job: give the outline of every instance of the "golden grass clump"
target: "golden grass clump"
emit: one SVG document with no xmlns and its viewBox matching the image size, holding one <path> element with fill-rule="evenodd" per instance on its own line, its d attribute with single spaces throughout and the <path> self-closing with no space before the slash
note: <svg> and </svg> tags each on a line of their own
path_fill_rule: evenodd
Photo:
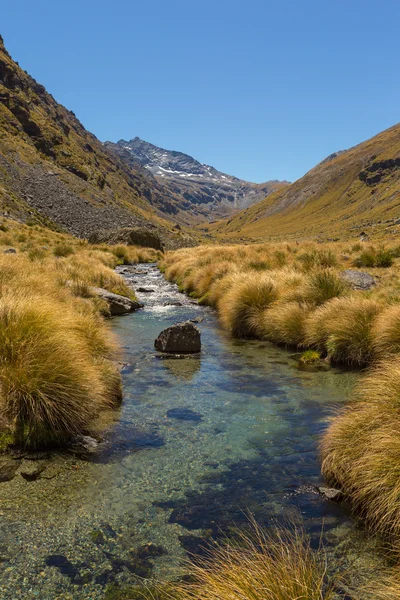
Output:
<svg viewBox="0 0 400 600">
<path fill-rule="evenodd" d="M 322 550 L 316 551 L 311 549 L 309 541 L 301 532 L 279 529 L 272 533 L 256 528 L 254 536 L 242 534 L 239 539 L 213 549 L 205 559 L 190 565 L 191 576 L 195 580 L 191 583 L 173 583 L 169 591 L 169 597 L 178 600 L 329 600 L 338 599 L 342 596 L 335 588 L 339 582 L 328 578 L 325 555 Z"/>
<path fill-rule="evenodd" d="M 106 406 L 106 395 L 98 367 L 93 357 L 93 349 L 88 346 L 86 332 L 74 330 L 72 308 L 64 303 L 58 303 L 52 298 L 7 294 L 0 299 L 0 346 L 2 350 L 0 356 L 0 412 L 8 423 L 16 444 L 34 448 L 63 443 L 73 435 L 87 431 L 100 410 Z"/>
<path fill-rule="evenodd" d="M 400 305 L 396 304 L 384 309 L 376 319 L 373 330 L 374 346 L 375 352 L 377 356 L 382 357 L 389 355 L 398 354 L 400 351 Z"/>
<path fill-rule="evenodd" d="M 89 247 L 85 241 L 37 227 L 30 228 L 11 221 L 0 230 L 0 237 L 9 235 L 8 241 L 18 249 L 16 253 L 0 255 L 0 419 L 2 430 L 13 443 L 28 448 L 37 448 L 63 444 L 76 434 L 94 431 L 101 412 L 119 405 L 122 399 L 121 377 L 115 362 L 117 355 L 117 345 L 101 315 L 108 315 L 108 305 L 93 294 L 91 287 L 96 285 L 134 298 L 134 293 L 113 269 L 126 256 L 130 261 L 155 260 L 161 256 L 155 250 L 132 248 L 114 251 L 108 246 Z"/>
<path fill-rule="evenodd" d="M 321 270 L 318 270 L 309 274 L 305 281 L 303 289 L 300 289 L 298 295 L 300 299 L 311 304 L 318 306 L 336 297 L 342 296 L 348 293 L 349 289 L 348 285 L 344 282 L 336 272 L 331 269 L 325 269 Z"/>
<path fill-rule="evenodd" d="M 308 317 L 306 327 L 305 344 L 326 353 L 333 361 L 358 366 L 366 366 L 372 361 L 374 354 L 373 326 L 375 320 L 382 308 L 380 303 L 372 299 L 351 296 L 343 298 L 335 298 L 318 309 Z"/>
<path fill-rule="evenodd" d="M 375 530 L 389 535 L 396 550 L 400 552 L 400 366 L 396 357 L 380 364 L 364 377 L 357 389 L 352 403 L 333 419 L 321 441 L 322 471 L 328 481 L 341 487 L 354 506 L 371 527 Z"/>
<path fill-rule="evenodd" d="M 257 325 L 255 325 L 255 319 L 262 317 L 262 313 L 278 299 L 278 291 L 276 286 L 272 279 L 267 275 L 255 273 L 246 275 L 239 274 L 234 277 L 228 290 L 220 299 L 218 303 L 218 310 L 223 326 L 230 331 L 237 337 L 253 337 L 257 332 Z"/>
<path fill-rule="evenodd" d="M 299 347 L 304 346 L 306 320 L 312 308 L 312 307 L 304 303 L 290 302 L 285 303 L 280 303 L 264 311 L 262 319 L 259 323 L 258 336 L 280 345 Z"/>
</svg>

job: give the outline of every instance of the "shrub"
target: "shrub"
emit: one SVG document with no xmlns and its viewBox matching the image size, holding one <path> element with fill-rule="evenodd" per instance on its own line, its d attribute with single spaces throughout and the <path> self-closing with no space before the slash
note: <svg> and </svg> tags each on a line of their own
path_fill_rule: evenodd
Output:
<svg viewBox="0 0 400 600">
<path fill-rule="evenodd" d="M 66 257 L 72 255 L 75 251 L 72 245 L 65 243 L 59 243 L 54 246 L 53 251 L 54 256 L 59 257 Z"/>
<path fill-rule="evenodd" d="M 331 270 L 326 269 L 310 274 L 303 289 L 300 293 L 301 298 L 308 303 L 312 303 L 318 306 L 336 297 L 342 296 L 349 291 L 349 286 L 342 280 L 338 274 Z"/>
<path fill-rule="evenodd" d="M 218 304 L 218 309 L 222 324 L 237 337 L 253 337 L 256 333 L 257 328 L 254 324 L 254 320 L 257 316 L 261 316 L 263 311 L 274 302 L 277 300 L 278 294 L 277 288 L 271 278 L 266 275 L 254 274 L 255 275 L 237 276 L 229 289 L 224 296 L 222 296 Z"/>
<path fill-rule="evenodd" d="M 377 252 L 375 262 L 375 266 L 377 267 L 384 268 L 388 268 L 392 266 L 394 260 L 393 255 L 393 253 L 389 250 L 384 248 L 380 248 Z"/>
</svg>

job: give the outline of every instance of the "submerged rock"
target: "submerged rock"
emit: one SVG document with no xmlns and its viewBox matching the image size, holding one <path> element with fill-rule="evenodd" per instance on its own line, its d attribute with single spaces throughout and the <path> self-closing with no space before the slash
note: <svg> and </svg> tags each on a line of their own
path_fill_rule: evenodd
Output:
<svg viewBox="0 0 400 600">
<path fill-rule="evenodd" d="M 341 277 L 345 282 L 349 284 L 352 289 L 357 290 L 369 290 L 376 285 L 377 282 L 375 278 L 369 274 L 365 272 L 351 269 L 347 269 L 341 273 Z"/>
<path fill-rule="evenodd" d="M 138 287 L 136 290 L 137 292 L 142 293 L 154 293 L 155 290 L 151 288 L 142 287 Z"/>
<path fill-rule="evenodd" d="M 168 328 L 162 331 L 154 343 L 156 349 L 162 352 L 179 354 L 180 353 L 199 353 L 201 349 L 201 341 L 199 329 L 192 322 L 186 321 L 188 322 L 179 323 Z"/>
<path fill-rule="evenodd" d="M 0 456 L 0 483 L 3 482 L 9 481 L 13 479 L 19 467 L 19 462 L 7 456 Z"/>
<path fill-rule="evenodd" d="M 43 471 L 46 469 L 46 465 L 40 462 L 35 461 L 31 461 L 24 459 L 21 465 L 19 472 L 24 479 L 28 481 L 34 481 L 38 479 Z"/>
<path fill-rule="evenodd" d="M 107 302 L 108 304 L 111 316 L 115 316 L 125 314 L 136 310 L 143 307 L 143 304 L 137 301 L 134 301 L 127 297 L 112 293 L 102 288 L 92 287 L 91 292 Z"/>
<path fill-rule="evenodd" d="M 342 491 L 334 488 L 331 488 L 320 486 L 316 488 L 319 494 L 321 495 L 325 498 L 329 500 L 338 502 L 342 500 L 344 496 Z"/>
<path fill-rule="evenodd" d="M 168 410 L 166 414 L 168 418 L 172 418 L 180 420 L 193 421 L 198 422 L 202 420 L 202 415 L 188 408 L 184 407 L 179 407 Z"/>
</svg>

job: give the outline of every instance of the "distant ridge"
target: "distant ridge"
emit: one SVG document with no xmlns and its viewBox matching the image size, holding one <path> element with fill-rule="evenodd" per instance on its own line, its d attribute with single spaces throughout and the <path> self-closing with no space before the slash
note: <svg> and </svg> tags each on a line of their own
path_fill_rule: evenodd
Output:
<svg viewBox="0 0 400 600">
<path fill-rule="evenodd" d="M 168 191 L 171 202 L 170 212 L 179 219 L 189 223 L 205 220 L 214 220 L 223 216 L 230 215 L 240 210 L 256 203 L 275 191 L 287 185 L 289 183 L 275 180 L 259 184 L 252 183 L 241 180 L 236 177 L 221 172 L 211 166 L 201 163 L 192 157 L 181 152 L 166 150 L 136 137 L 129 141 L 121 140 L 116 143 L 106 142 L 105 146 L 114 152 L 131 167 L 136 168 L 142 167 L 152 174 L 161 186 Z"/>
<path fill-rule="evenodd" d="M 359 235 L 362 231 L 371 235 L 396 235 L 400 233 L 400 124 L 397 124 L 368 140 L 352 148 L 332 154 L 294 183 L 276 192 L 257 204 L 239 213 L 227 221 L 223 221 L 211 227 L 212 231 L 222 236 L 258 239 L 294 237 L 349 238 Z"/>
</svg>

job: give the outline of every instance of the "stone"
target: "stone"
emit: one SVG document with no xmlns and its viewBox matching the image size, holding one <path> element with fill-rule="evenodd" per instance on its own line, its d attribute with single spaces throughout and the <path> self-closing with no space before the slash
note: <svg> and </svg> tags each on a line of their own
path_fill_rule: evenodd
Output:
<svg viewBox="0 0 400 600">
<path fill-rule="evenodd" d="M 316 489 L 320 495 L 329 500 L 337 502 L 341 501 L 343 498 L 343 492 L 340 490 L 334 488 L 330 488 L 322 486 L 318 486 Z"/>
<path fill-rule="evenodd" d="M 12 480 L 16 474 L 19 467 L 19 461 L 13 459 L 7 456 L 0 456 L 0 483 Z"/>
<path fill-rule="evenodd" d="M 137 287 L 139 288 L 136 288 L 136 291 L 140 293 L 154 293 L 155 290 L 150 288 L 141 287 Z"/>
<path fill-rule="evenodd" d="M 137 301 L 134 301 L 127 297 L 113 293 L 101 288 L 92 287 L 91 292 L 107 302 L 108 304 L 111 316 L 115 316 L 124 314 L 132 312 L 144 306 L 143 304 Z"/>
<path fill-rule="evenodd" d="M 10 248 L 5 250 L 2 252 L 5 254 L 16 254 L 17 252 L 18 251 L 14 248 Z"/>
<path fill-rule="evenodd" d="M 199 329 L 191 322 L 187 321 L 172 326 L 162 331 L 154 343 L 156 350 L 162 352 L 179 354 L 182 353 L 199 353 L 201 350 L 201 341 Z"/>
<path fill-rule="evenodd" d="M 369 274 L 365 272 L 351 269 L 347 269 L 340 274 L 342 280 L 349 284 L 352 289 L 357 290 L 369 290 L 375 286 L 377 282 L 375 278 Z"/>
<path fill-rule="evenodd" d="M 198 422 L 202 420 L 202 415 L 186 407 L 177 407 L 179 408 L 174 408 L 167 411 L 167 417 L 176 419 L 181 420 Z"/>
<path fill-rule="evenodd" d="M 102 243 L 116 244 L 123 243 L 130 245 L 136 245 L 144 247 L 148 247 L 163 251 L 164 249 L 163 244 L 158 233 L 154 231 L 150 231 L 150 225 L 147 227 L 135 227 L 131 228 L 127 227 L 115 230 L 102 230 L 94 231 L 89 237 L 89 243 L 95 244 Z"/>
<path fill-rule="evenodd" d="M 34 481 L 38 479 L 43 471 L 46 469 L 46 465 L 39 463 L 35 461 L 31 461 L 24 459 L 22 462 L 19 472 L 24 479 L 28 481 Z"/>
</svg>

